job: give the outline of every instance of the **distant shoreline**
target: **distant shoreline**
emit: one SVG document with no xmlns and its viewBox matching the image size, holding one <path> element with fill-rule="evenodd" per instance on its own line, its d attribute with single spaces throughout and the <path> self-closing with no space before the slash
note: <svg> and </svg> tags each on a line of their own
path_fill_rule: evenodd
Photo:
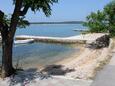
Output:
<svg viewBox="0 0 115 86">
<path fill-rule="evenodd" d="M 83 24 L 85 22 L 83 21 L 66 21 L 62 22 L 30 22 L 30 24 Z"/>
</svg>

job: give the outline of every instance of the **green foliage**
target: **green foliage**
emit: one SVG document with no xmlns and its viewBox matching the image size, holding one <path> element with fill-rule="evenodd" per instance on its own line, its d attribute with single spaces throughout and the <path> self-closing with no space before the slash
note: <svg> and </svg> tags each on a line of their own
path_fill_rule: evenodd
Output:
<svg viewBox="0 0 115 86">
<path fill-rule="evenodd" d="M 25 17 L 20 17 L 17 25 L 18 28 L 25 28 L 25 27 L 30 25 L 30 24 L 26 19 L 25 21 Z M 7 24 L 8 27 L 10 27 L 11 19 L 11 15 L 7 16 L 6 14 L 3 19 L 3 23 L 6 24 Z"/>
<path fill-rule="evenodd" d="M 40 11 L 41 9 L 46 16 L 52 15 L 51 14 L 51 5 L 53 5 L 53 3 L 57 3 L 59 1 L 57 0 L 23 0 L 22 8 L 25 7 L 27 7 L 31 9 L 31 11 L 35 12 L 39 10 Z M 17 0 L 13 0 L 15 4 L 15 2 Z"/>
<path fill-rule="evenodd" d="M 24 28 L 29 25 L 29 23 L 26 19 L 25 21 L 25 16 L 29 9 L 35 13 L 37 11 L 43 11 L 43 12 L 47 17 L 51 15 L 51 5 L 53 5 L 53 3 L 57 3 L 59 1 L 57 0 L 22 0 L 22 3 L 21 10 L 19 10 L 23 12 L 21 13 L 18 21 L 17 27 L 22 28 Z M 11 16 L 13 15 L 5 15 L 4 17 L 4 21 L 2 21 L 6 24 L 7 24 L 8 27 L 10 27 L 11 21 Z M 15 5 L 16 4 L 16 0 L 13 0 L 13 4 Z"/>
<path fill-rule="evenodd" d="M 97 13 L 92 12 L 88 17 L 87 15 L 87 22 L 84 23 L 84 25 L 89 27 L 90 28 L 90 32 L 98 32 L 96 33 L 100 32 L 104 32 L 108 31 L 104 28 L 106 28 L 105 15 L 103 12 L 97 11 Z"/>
<path fill-rule="evenodd" d="M 110 33 L 111 36 L 115 36 L 115 1 L 113 1 L 111 2 L 104 7 L 104 11 L 106 15 L 106 19 L 108 22 L 108 29 Z"/>
<path fill-rule="evenodd" d="M 111 36 L 115 36 L 115 1 L 113 1 L 111 2 L 104 7 L 103 11 L 99 11 L 99 10 L 96 12 L 95 13 L 93 12 L 89 15 L 88 15 L 86 19 L 87 19 L 87 22 L 84 23 L 85 26 L 89 27 L 89 31 L 92 32 L 98 32 L 96 33 L 103 32 L 109 32 Z"/>
<path fill-rule="evenodd" d="M 25 28 L 25 27 L 30 25 L 30 24 L 27 20 L 23 19 L 26 17 L 21 17 L 19 20 L 17 27 L 21 28 Z"/>
</svg>

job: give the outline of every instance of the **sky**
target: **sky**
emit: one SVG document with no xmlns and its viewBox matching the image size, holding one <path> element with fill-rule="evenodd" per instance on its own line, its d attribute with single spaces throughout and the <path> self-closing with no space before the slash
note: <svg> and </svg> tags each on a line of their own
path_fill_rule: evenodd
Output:
<svg viewBox="0 0 115 86">
<path fill-rule="evenodd" d="M 43 12 L 40 11 L 39 13 L 39 11 L 35 13 L 34 13 L 29 10 L 26 16 L 26 19 L 32 22 L 46 22 L 59 21 L 57 22 L 62 21 L 84 21 L 86 20 L 86 16 L 90 14 L 92 12 L 96 12 L 98 10 L 102 10 L 104 6 L 110 2 L 111 1 L 113 0 L 59 0 L 59 2 L 53 5 L 52 8 L 52 15 L 50 17 L 46 17 L 43 13 Z M 12 0 L 0 0 L 0 10 L 1 10 L 7 14 L 11 14 L 13 12 L 14 6 L 12 4 Z"/>
</svg>

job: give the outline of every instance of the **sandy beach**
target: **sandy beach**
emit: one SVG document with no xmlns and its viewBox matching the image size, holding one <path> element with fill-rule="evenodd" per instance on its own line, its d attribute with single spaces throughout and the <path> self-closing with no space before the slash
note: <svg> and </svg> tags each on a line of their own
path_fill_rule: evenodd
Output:
<svg viewBox="0 0 115 86">
<path fill-rule="evenodd" d="M 111 51 L 115 46 L 112 44 L 115 44 L 115 40 L 114 42 L 111 38 L 110 43 L 111 44 L 107 47 L 99 49 L 95 49 L 87 48 L 85 44 L 84 45 L 78 44 L 73 46 L 79 48 L 80 50 L 79 52 L 75 52 L 70 55 L 67 56 L 67 59 L 64 59 L 52 65 L 62 65 L 63 68 L 61 70 L 63 72 L 60 72 L 61 71 L 57 69 L 54 70 L 54 72 L 58 71 L 59 73 L 65 72 L 63 71 L 69 71 L 66 74 L 62 75 L 55 75 L 51 76 L 47 73 L 40 71 L 43 70 L 43 67 L 38 67 L 38 69 L 25 69 L 23 72 L 19 71 L 18 74 L 13 77 L 14 78 L 10 77 L 4 79 L 0 79 L 0 85 L 5 86 L 11 86 L 10 84 L 15 84 L 12 86 L 23 86 L 22 84 L 28 84 L 24 86 L 37 86 L 40 81 L 41 84 L 41 79 L 45 79 L 46 80 L 50 79 L 47 77 L 54 77 L 51 80 L 57 81 L 59 79 L 70 81 L 71 80 L 80 80 L 80 82 L 86 81 L 88 84 L 87 86 L 92 83 L 93 79 L 98 71 L 104 67 L 104 65 L 108 63 L 111 58 Z M 47 84 L 50 82 L 48 81 L 44 81 L 43 83 L 45 82 Z M 97 33 L 95 36 L 94 33 L 92 37 L 96 37 Z M 92 40 L 90 38 L 89 36 L 89 39 L 91 42 Z M 56 66 L 54 68 L 58 67 L 60 66 Z M 52 71 L 52 69 L 49 70 Z M 92 35 L 88 35 L 90 36 Z"/>
<path fill-rule="evenodd" d="M 111 58 L 109 49 L 107 48 L 105 48 L 97 50 L 91 50 L 87 48 L 83 50 L 83 52 L 79 55 L 75 55 L 70 59 L 63 61 L 61 62 L 64 62 L 60 65 L 64 65 L 65 68 L 71 69 L 75 69 L 75 71 L 68 73 L 63 77 L 78 79 L 90 79 L 94 78 L 94 77 L 96 73 L 99 69 L 99 68 L 103 68 L 101 67 L 105 65 L 103 64 L 106 64 L 109 60 Z"/>
<path fill-rule="evenodd" d="M 82 47 L 80 47 L 80 49 L 79 53 L 73 53 L 73 54 L 68 57 L 70 58 L 68 58 L 56 63 L 56 65 L 62 65 L 64 66 L 63 69 L 74 69 L 75 71 L 70 72 L 63 76 L 56 76 L 59 77 L 71 78 L 76 79 L 85 79 L 85 80 L 89 79 L 93 79 L 95 76 L 97 72 L 98 71 L 103 68 L 104 65 L 108 63 L 111 58 L 111 52 L 113 44 L 113 40 L 111 40 L 110 43 L 109 47 L 98 49 L 94 49 L 86 48 L 85 45 L 82 45 Z M 96 37 L 97 33 L 96 35 L 91 36 L 93 37 Z M 89 36 L 86 37 L 90 38 L 90 34 Z M 92 39 L 87 39 L 90 40 Z"/>
</svg>

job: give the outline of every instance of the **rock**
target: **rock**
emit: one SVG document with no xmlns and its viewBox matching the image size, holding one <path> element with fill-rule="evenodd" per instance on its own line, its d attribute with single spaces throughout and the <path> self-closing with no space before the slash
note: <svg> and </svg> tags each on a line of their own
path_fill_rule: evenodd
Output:
<svg viewBox="0 0 115 86">
<path fill-rule="evenodd" d="M 109 35 L 105 35 L 101 37 L 96 39 L 95 41 L 90 44 L 89 43 L 87 47 L 95 49 L 99 49 L 102 48 L 110 46 L 109 45 L 110 39 Z"/>
</svg>

